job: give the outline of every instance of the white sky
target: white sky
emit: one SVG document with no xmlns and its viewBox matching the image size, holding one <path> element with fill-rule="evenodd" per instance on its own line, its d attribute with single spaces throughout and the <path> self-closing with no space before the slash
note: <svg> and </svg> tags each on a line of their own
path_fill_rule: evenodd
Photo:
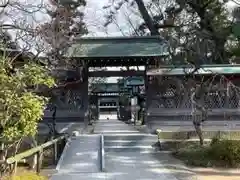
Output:
<svg viewBox="0 0 240 180">
<path fill-rule="evenodd" d="M 88 26 L 89 33 L 88 36 L 122 36 L 122 34 L 116 26 L 117 25 L 112 24 L 107 27 L 109 28 L 103 28 L 104 20 L 104 13 L 103 6 L 108 5 L 111 0 L 86 0 L 87 2 L 87 6 L 85 10 L 85 19 Z M 118 12 L 117 20 L 120 27 L 123 32 L 129 32 L 128 28 L 129 29 L 127 21 L 123 14 L 124 9 L 123 7 L 119 13 Z M 232 9 L 237 4 L 231 1 L 228 3 L 229 9 Z M 143 0 L 146 1 L 150 1 L 148 0 Z M 238 1 L 240 2 L 240 0 L 235 0 Z"/>
<path fill-rule="evenodd" d="M 103 10 L 103 7 L 113 0 L 85 0 L 87 1 L 87 5 L 84 10 L 85 14 L 85 21 L 88 27 L 89 33 L 87 36 L 122 36 L 122 34 L 119 29 L 115 24 L 111 24 L 106 28 L 103 27 L 104 22 L 105 18 L 104 19 L 104 14 L 106 14 L 106 10 Z M 11 24 L 10 20 L 14 20 L 16 22 L 12 22 L 14 23 L 18 22 L 18 19 L 22 17 L 28 21 L 28 23 L 33 22 L 42 23 L 47 21 L 48 17 L 43 13 L 39 12 L 35 13 L 34 19 L 33 21 L 32 17 L 27 14 L 16 12 L 11 12 L 12 16 L 9 18 L 7 18 Z M 121 30 L 125 33 L 128 33 L 130 28 L 128 23 L 126 19 L 126 14 L 129 9 L 129 7 L 123 6 L 118 13 L 116 17 Z M 31 7 L 32 4 L 36 4 L 38 2 L 43 1 L 48 4 L 49 0 L 11 0 L 14 1 L 20 1 L 27 5 Z M 229 4 L 230 9 L 237 4 L 231 2 L 227 3 Z M 136 19 L 133 23 L 135 24 L 139 24 L 140 19 Z M 236 1 L 240 1 L 240 0 L 234 0 Z M 150 1 L 148 0 L 143 0 L 146 1 Z M 133 16 L 136 17 L 138 16 Z"/>
<path fill-rule="evenodd" d="M 87 6 L 85 9 L 85 19 L 88 26 L 89 33 L 88 36 L 122 36 L 122 35 L 118 28 L 113 24 L 111 24 L 106 28 L 103 27 L 104 21 L 104 14 L 107 12 L 103 10 L 103 6 L 108 5 L 110 0 L 87 0 Z M 118 23 L 123 31 L 128 31 L 128 29 L 126 21 L 124 17 L 121 17 L 121 10 L 120 13 L 120 19 L 118 15 L 117 18 Z"/>
</svg>

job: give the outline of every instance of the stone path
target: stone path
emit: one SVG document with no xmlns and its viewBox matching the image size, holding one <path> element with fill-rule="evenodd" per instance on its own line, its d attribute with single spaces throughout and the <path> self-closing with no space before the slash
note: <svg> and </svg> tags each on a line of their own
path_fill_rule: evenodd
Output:
<svg viewBox="0 0 240 180">
<path fill-rule="evenodd" d="M 51 180 L 101 180 L 127 180 L 125 179 L 134 180 L 156 180 L 154 179 L 163 180 L 179 180 L 171 172 L 170 170 L 166 169 L 159 159 L 155 157 L 162 155 L 162 152 L 158 152 L 155 147 L 155 143 L 157 142 L 157 137 L 154 135 L 140 133 L 132 126 L 120 121 L 111 119 L 112 120 L 104 120 L 104 119 L 97 122 L 94 133 L 104 135 L 105 163 L 105 168 L 104 172 L 99 172 L 99 160 L 97 157 L 97 149 L 94 147 L 100 146 L 97 141 L 97 139 L 92 138 L 100 135 L 86 136 L 79 136 L 69 144 L 69 149 L 66 153 L 67 158 L 60 160 L 62 164 L 58 169 L 58 173 L 52 176 Z"/>
<path fill-rule="evenodd" d="M 86 173 L 96 173 L 100 171 L 100 159 L 99 161 L 100 153 L 100 135 L 83 135 L 81 136 L 73 137 L 69 139 L 66 145 L 61 157 L 59 161 L 56 170 L 57 168 L 58 173 L 52 176 L 52 180 L 59 179 L 63 179 L 57 177 L 61 174 L 67 174 L 71 180 L 71 173 L 79 173 L 77 174 Z"/>
<path fill-rule="evenodd" d="M 108 120 L 102 119 L 100 120 L 98 120 L 94 129 L 94 133 L 99 134 L 117 134 L 122 133 L 120 134 L 133 133 L 137 133 L 140 132 L 136 130 L 136 129 L 129 125 L 124 123 L 124 122 L 118 120 L 112 119 Z"/>
</svg>

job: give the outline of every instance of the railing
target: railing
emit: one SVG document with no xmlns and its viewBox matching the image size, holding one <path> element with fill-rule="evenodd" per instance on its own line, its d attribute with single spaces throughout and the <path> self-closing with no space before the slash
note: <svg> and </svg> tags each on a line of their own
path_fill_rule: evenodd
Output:
<svg viewBox="0 0 240 180">
<path fill-rule="evenodd" d="M 104 143 L 104 135 L 102 134 L 100 138 L 100 160 L 101 172 L 104 172 L 105 170 L 105 158 Z"/>
<path fill-rule="evenodd" d="M 37 160 L 36 169 L 37 173 L 40 173 L 42 165 L 43 157 L 43 153 L 44 149 L 48 148 L 52 145 L 54 150 L 53 153 L 54 154 L 53 159 L 54 163 L 56 163 L 58 159 L 58 156 L 60 152 L 59 150 L 58 144 L 60 141 L 64 141 L 67 137 L 67 135 L 62 135 L 62 136 L 47 142 L 39 146 L 33 148 L 21 153 L 11 157 L 7 158 L 4 162 L 0 162 L 1 163 L 3 163 L 9 167 L 11 172 L 15 173 L 17 168 L 17 164 L 20 162 L 25 162 L 25 159 L 30 157 L 33 156 L 37 155 Z"/>
</svg>

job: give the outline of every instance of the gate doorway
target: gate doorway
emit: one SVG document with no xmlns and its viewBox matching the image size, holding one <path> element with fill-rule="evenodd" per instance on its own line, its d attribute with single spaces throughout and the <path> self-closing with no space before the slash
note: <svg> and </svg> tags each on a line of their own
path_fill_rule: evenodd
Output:
<svg viewBox="0 0 240 180">
<path fill-rule="evenodd" d="M 73 62 L 74 66 L 71 70 L 64 69 L 65 73 L 63 73 L 64 81 L 67 79 L 68 83 L 63 87 L 58 89 L 58 91 L 53 103 L 56 104 L 57 108 L 61 106 L 61 110 L 57 112 L 56 121 L 62 116 L 63 120 L 71 121 L 69 117 L 73 117 L 77 121 L 83 121 L 86 126 L 92 117 L 99 118 L 98 95 L 89 93 L 88 87 L 89 77 L 143 77 L 145 84 L 145 97 L 141 97 L 143 102 L 144 115 L 143 122 L 147 121 L 147 115 L 149 90 L 148 78 L 147 77 L 146 72 L 150 66 L 155 66 L 163 62 L 162 59 L 168 55 L 168 43 L 160 37 L 148 36 L 150 37 L 122 37 L 100 38 L 78 38 L 74 39 L 72 45 L 67 50 L 65 57 L 66 58 Z M 90 71 L 91 68 L 95 68 L 98 67 L 127 67 L 128 70 L 118 71 Z M 136 70 L 132 71 L 128 68 L 133 66 L 144 66 L 146 70 Z M 72 72 L 73 76 L 69 78 L 68 70 Z M 130 102 L 132 97 L 127 96 L 127 98 Z M 122 113 L 117 113 L 120 118 Z M 133 104 L 137 102 L 132 100 Z M 95 109 L 92 111 L 89 109 Z M 133 110 L 132 106 L 130 109 Z M 122 91 L 117 91 L 118 93 Z"/>
<path fill-rule="evenodd" d="M 109 71 L 112 75 L 112 77 L 108 77 L 105 82 L 95 82 L 94 89 L 90 90 L 89 98 L 95 97 L 95 102 L 92 101 L 90 107 L 95 106 L 98 110 L 96 115 L 95 113 L 95 119 L 120 119 L 124 121 L 128 121 L 134 123 L 138 120 L 142 120 L 144 115 L 143 111 L 142 113 L 144 103 L 142 103 L 145 98 L 144 76 L 144 67 L 142 67 L 142 70 L 134 70 L 134 67 L 131 67 L 131 70 L 117 70 L 117 67 L 115 67 L 116 70 L 96 72 L 89 70 L 89 78 L 93 78 L 98 76 L 104 77 Z M 121 77 L 115 77 L 115 81 L 112 80 L 114 74 Z"/>
</svg>

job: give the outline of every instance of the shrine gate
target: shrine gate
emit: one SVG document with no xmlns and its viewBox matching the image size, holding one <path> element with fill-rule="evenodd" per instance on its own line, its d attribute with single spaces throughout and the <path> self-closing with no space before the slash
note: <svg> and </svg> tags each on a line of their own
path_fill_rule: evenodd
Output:
<svg viewBox="0 0 240 180">
<path fill-rule="evenodd" d="M 81 80 L 57 91 L 58 94 L 54 100 L 58 110 L 57 114 L 57 118 L 66 117 L 70 121 L 75 118 L 78 121 L 83 121 L 87 124 L 89 121 L 89 111 L 90 93 L 88 89 L 88 77 L 143 77 L 145 86 L 144 120 L 152 129 L 157 128 L 159 121 L 179 121 L 180 123 L 184 121 L 191 121 L 192 115 L 191 89 L 195 86 L 192 82 L 208 81 L 212 78 L 212 83 L 217 88 L 209 90 L 205 95 L 204 106 L 211 110 L 209 114 L 211 120 L 239 120 L 239 89 L 238 91 L 240 72 L 240 66 L 232 65 L 206 65 L 202 66 L 195 72 L 191 74 L 194 68 L 190 66 L 185 66 L 181 65 L 175 66 L 165 61 L 168 56 L 168 42 L 160 37 L 131 37 L 97 38 L 83 38 L 75 39 L 71 47 L 68 48 L 65 58 L 72 62 L 76 66 L 64 71 L 63 75 L 70 85 L 76 78 Z M 98 67 L 127 67 L 128 70 L 114 71 L 109 70 L 105 71 L 101 70 L 90 71 L 89 69 Z M 144 66 L 146 70 L 129 70 L 133 66 Z M 229 82 L 232 82 L 231 90 L 229 91 Z"/>
<path fill-rule="evenodd" d="M 146 71 L 148 66 L 156 66 L 163 60 L 161 59 L 168 55 L 168 42 L 160 37 L 150 36 L 152 37 L 124 37 L 102 38 L 79 38 L 75 39 L 71 47 L 69 47 L 65 56 L 67 60 L 72 62 L 76 66 L 62 71 L 62 77 L 65 77 L 65 81 L 67 81 L 69 85 L 61 89 L 57 90 L 55 98 L 53 101 L 56 105 L 58 110 L 57 112 L 56 119 L 67 119 L 70 121 L 73 119 L 79 121 L 83 121 L 87 124 L 89 120 L 89 104 L 88 77 L 124 77 L 135 76 L 133 77 L 141 76 L 145 80 L 146 98 L 148 95 L 148 80 Z M 92 68 L 101 67 L 131 67 L 134 66 L 144 66 L 145 70 L 133 70 L 111 71 L 88 71 Z M 82 80 L 80 82 L 71 84 L 71 82 L 75 82 L 77 78 Z M 50 113 L 45 112 L 45 117 L 50 117 Z M 148 107 L 149 102 L 146 100 L 145 106 Z"/>
</svg>

